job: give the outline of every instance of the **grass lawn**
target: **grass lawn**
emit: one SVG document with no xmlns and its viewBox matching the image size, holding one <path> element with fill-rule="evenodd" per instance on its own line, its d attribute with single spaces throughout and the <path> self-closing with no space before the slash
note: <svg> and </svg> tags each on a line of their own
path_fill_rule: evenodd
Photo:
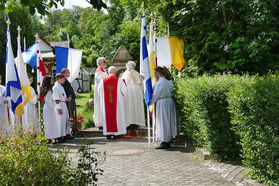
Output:
<svg viewBox="0 0 279 186">
<path fill-rule="evenodd" d="M 88 102 L 89 99 L 93 97 L 92 94 L 93 93 L 79 93 L 77 97 L 76 96 L 77 112 L 77 116 L 80 115 L 84 117 L 84 121 L 82 125 L 83 128 L 93 127 L 94 126 L 93 121 L 93 113 L 94 109 L 93 105 L 89 105 Z"/>
</svg>

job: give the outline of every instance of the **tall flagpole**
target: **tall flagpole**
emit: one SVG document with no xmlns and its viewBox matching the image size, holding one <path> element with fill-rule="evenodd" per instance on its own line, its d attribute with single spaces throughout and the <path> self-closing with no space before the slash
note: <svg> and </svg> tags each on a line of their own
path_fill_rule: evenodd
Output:
<svg viewBox="0 0 279 186">
<path fill-rule="evenodd" d="M 154 45 L 154 54 L 155 68 L 158 66 L 157 59 L 157 40 L 156 33 L 157 31 L 155 19 L 154 20 L 154 42 L 155 40 Z M 154 103 L 154 113 L 155 115 L 156 107 L 156 103 Z M 155 134 L 156 141 L 158 141 L 157 131 Z M 156 128 L 159 127 L 155 124 L 157 123 L 156 120 L 156 116 L 154 122 L 156 123 L 154 124 Z"/>
<path fill-rule="evenodd" d="M 40 95 L 40 81 L 41 83 L 40 76 L 41 78 L 40 74 L 40 70 L 39 72 L 40 67 L 39 58 L 39 37 L 38 33 L 36 33 L 36 37 L 37 49 L 37 53 L 36 51 L 37 55 L 37 90 L 39 97 Z M 41 122 L 41 114 L 40 103 L 40 99 L 38 99 L 38 109 L 39 123 Z"/>
</svg>

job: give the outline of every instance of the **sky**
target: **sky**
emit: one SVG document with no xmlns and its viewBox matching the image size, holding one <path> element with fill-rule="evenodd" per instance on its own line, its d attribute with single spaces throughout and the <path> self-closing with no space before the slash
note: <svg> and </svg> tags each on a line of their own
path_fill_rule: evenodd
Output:
<svg viewBox="0 0 279 186">
<path fill-rule="evenodd" d="M 73 7 L 74 6 L 79 6 L 84 8 L 88 7 L 92 7 L 92 5 L 85 0 L 65 0 L 65 3 L 64 8 L 66 8 L 68 9 Z M 60 9 L 62 9 L 63 8 L 60 4 L 58 7 Z"/>
</svg>

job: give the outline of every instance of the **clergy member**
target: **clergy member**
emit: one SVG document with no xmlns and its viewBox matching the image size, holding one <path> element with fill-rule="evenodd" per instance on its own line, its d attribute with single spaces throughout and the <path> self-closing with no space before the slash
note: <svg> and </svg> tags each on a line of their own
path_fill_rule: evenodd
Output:
<svg viewBox="0 0 279 186">
<path fill-rule="evenodd" d="M 143 80 L 140 74 L 135 70 L 136 64 L 134 61 L 129 61 L 126 65 L 126 70 L 121 77 L 125 80 L 127 87 L 128 92 L 127 97 L 127 120 L 129 126 L 128 129 L 135 129 L 139 126 L 145 127 L 144 107 L 143 96 L 144 87 L 143 84 Z"/>
<path fill-rule="evenodd" d="M 100 101 L 100 96 L 98 90 L 99 85 L 101 81 L 103 78 L 108 76 L 108 73 L 105 68 L 106 68 L 106 59 L 103 57 L 99 57 L 96 62 L 98 67 L 95 72 L 94 97 L 94 110 L 93 119 L 95 126 L 95 127 L 99 127 L 100 129 L 103 127 L 102 120 L 102 113 L 100 109 L 101 99 Z"/>
<path fill-rule="evenodd" d="M 99 91 L 100 98 L 101 102 L 100 106 L 102 112 L 103 130 L 103 134 L 107 136 L 108 139 L 113 138 L 118 138 L 118 135 L 126 134 L 126 125 L 127 127 L 126 114 L 127 114 L 125 101 L 127 94 L 127 88 L 124 82 L 124 80 L 116 76 L 116 67 L 112 66 L 108 68 L 109 76 L 104 78 L 100 83 L 98 91 Z"/>
<path fill-rule="evenodd" d="M 69 115 L 68 110 L 66 104 L 67 101 L 71 101 L 69 97 L 68 99 L 65 91 L 62 85 L 65 81 L 65 75 L 61 73 L 56 74 L 56 76 L 57 80 L 53 88 L 53 98 L 56 102 L 56 113 L 58 120 L 60 120 L 62 142 L 63 141 L 66 139 L 66 134 L 69 134 L 70 132 L 70 128 L 68 120 L 69 120 Z"/>
<path fill-rule="evenodd" d="M 155 68 L 155 75 L 157 80 L 158 80 L 156 84 L 154 85 L 152 99 L 151 103 L 156 103 L 156 109 L 155 113 L 156 123 L 160 129 L 158 134 L 157 134 L 159 138 L 163 142 L 155 149 L 166 149 L 170 148 L 170 144 L 172 137 L 176 136 L 177 134 L 177 126 L 176 111 L 175 104 L 173 98 L 173 84 L 170 77 L 169 73 L 167 73 L 165 68 L 160 66 L 159 66 Z"/>
</svg>

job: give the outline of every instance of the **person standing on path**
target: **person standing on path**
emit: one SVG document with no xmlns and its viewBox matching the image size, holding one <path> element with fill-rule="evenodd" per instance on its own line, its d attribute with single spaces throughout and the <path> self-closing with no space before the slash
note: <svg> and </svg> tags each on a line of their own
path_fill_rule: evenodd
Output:
<svg viewBox="0 0 279 186">
<path fill-rule="evenodd" d="M 159 138 L 163 142 L 155 149 L 166 149 L 170 148 L 170 144 L 172 137 L 177 135 L 177 125 L 176 112 L 175 103 L 173 99 L 173 82 L 172 84 L 170 73 L 163 67 L 159 66 L 155 68 L 155 75 L 157 80 L 158 80 L 153 89 L 153 93 L 151 102 L 156 104 L 155 115 L 156 120 L 156 124 L 159 128 L 159 133 L 157 134 Z"/>
<path fill-rule="evenodd" d="M 138 125 L 144 127 L 145 125 L 144 107 L 143 96 L 144 88 L 143 84 L 143 80 L 140 74 L 135 70 L 136 64 L 134 61 L 129 61 L 126 65 L 127 70 L 123 73 L 122 78 L 125 80 L 127 87 L 128 92 L 127 97 L 127 119 L 128 125 L 131 125 L 127 128 L 136 129 Z"/>
<path fill-rule="evenodd" d="M 103 128 L 103 134 L 107 136 L 108 139 L 113 138 L 118 138 L 118 135 L 126 134 L 126 128 L 127 124 L 126 115 L 127 114 L 125 101 L 127 94 L 127 88 L 125 83 L 123 79 L 116 76 L 116 67 L 112 66 L 108 68 L 109 76 L 105 78 L 101 81 L 98 89 L 100 97 L 101 102 L 100 107 L 102 112 Z"/>
<path fill-rule="evenodd" d="M 39 123 L 38 118 L 36 105 L 37 103 L 37 97 L 36 93 L 34 89 L 31 85 L 33 81 L 33 77 L 31 74 L 27 73 L 28 79 L 29 77 L 31 91 L 33 96 L 33 99 L 28 102 L 25 106 L 24 109 L 25 111 L 22 117 L 24 121 L 23 124 L 23 129 L 25 132 L 29 132 L 30 134 L 37 135 L 39 132 Z"/>
<path fill-rule="evenodd" d="M 40 93 L 40 97 L 44 97 L 45 105 L 44 103 L 43 112 L 43 118 L 44 124 L 45 136 L 48 140 L 50 142 L 54 139 L 61 137 L 60 127 L 61 128 L 60 120 L 57 119 L 56 114 L 56 103 L 53 98 L 53 92 L 52 88 L 54 83 L 53 79 L 49 76 L 45 76 L 42 83 L 42 88 Z"/>
<path fill-rule="evenodd" d="M 61 73 L 56 74 L 56 76 L 57 80 L 53 88 L 53 98 L 56 102 L 56 115 L 60 124 L 60 132 L 62 139 L 62 141 L 66 140 L 66 135 L 69 134 L 70 134 L 69 117 L 68 108 L 67 110 L 66 102 L 70 102 L 70 98 L 67 98 L 65 91 L 62 85 L 65 81 L 65 75 Z"/>
<path fill-rule="evenodd" d="M 105 69 L 107 64 L 106 63 L 106 59 L 103 57 L 99 57 L 96 62 L 98 67 L 95 72 L 94 97 L 94 110 L 93 119 L 95 126 L 95 127 L 99 127 L 100 129 L 103 127 L 102 118 L 102 113 L 100 109 L 101 101 L 100 96 L 98 90 L 99 85 L 100 83 L 103 79 L 104 78 L 108 76 L 108 73 L 106 69 Z"/>
<path fill-rule="evenodd" d="M 68 80 L 69 76 L 70 78 L 70 73 L 69 69 L 65 68 L 64 67 L 61 71 L 61 73 L 65 75 L 65 82 L 61 84 L 63 87 L 65 91 L 67 98 L 70 101 L 66 104 L 67 106 L 69 115 L 69 119 L 70 118 L 74 119 L 76 115 L 76 101 L 75 103 L 76 94 L 73 89 L 71 84 Z M 72 139 L 74 138 L 71 134 L 69 130 L 67 133 L 67 139 Z"/>
</svg>

